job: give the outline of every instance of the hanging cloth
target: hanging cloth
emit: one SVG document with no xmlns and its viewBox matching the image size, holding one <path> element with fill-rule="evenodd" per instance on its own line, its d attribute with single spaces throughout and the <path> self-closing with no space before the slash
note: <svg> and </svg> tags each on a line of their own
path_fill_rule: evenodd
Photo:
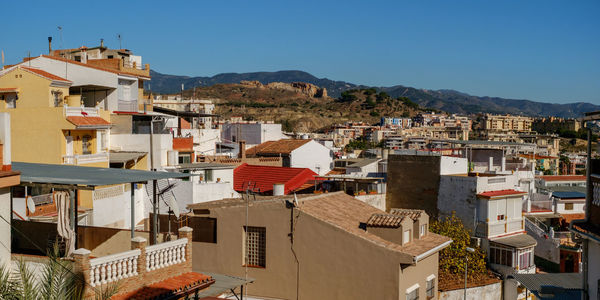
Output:
<svg viewBox="0 0 600 300">
<path fill-rule="evenodd" d="M 58 233 L 65 241 L 65 257 L 70 257 L 74 249 L 74 242 L 75 234 L 73 230 L 71 229 L 69 216 L 70 200 L 69 192 L 65 191 L 58 191 L 54 193 L 54 200 L 56 204 L 58 216 L 57 225 L 57 229 Z"/>
</svg>

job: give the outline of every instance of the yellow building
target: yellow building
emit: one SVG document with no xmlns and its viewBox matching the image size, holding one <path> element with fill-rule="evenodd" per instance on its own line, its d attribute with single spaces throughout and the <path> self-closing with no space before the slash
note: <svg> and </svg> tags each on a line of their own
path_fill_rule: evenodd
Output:
<svg viewBox="0 0 600 300">
<path fill-rule="evenodd" d="M 533 119 L 529 117 L 506 115 L 496 115 L 486 114 L 484 117 L 483 128 L 484 130 L 493 131 L 511 131 L 520 132 L 524 131 L 528 132 L 531 131 Z"/>
<path fill-rule="evenodd" d="M 14 161 L 56 164 L 73 164 L 85 166 L 108 167 L 109 163 L 107 147 L 107 131 L 110 127 L 110 114 L 97 107 L 82 107 L 81 102 L 81 95 L 69 95 L 70 81 L 39 69 L 21 66 L 17 66 L 4 72 L 0 77 L 0 112 L 7 112 L 11 114 L 12 157 Z"/>
</svg>

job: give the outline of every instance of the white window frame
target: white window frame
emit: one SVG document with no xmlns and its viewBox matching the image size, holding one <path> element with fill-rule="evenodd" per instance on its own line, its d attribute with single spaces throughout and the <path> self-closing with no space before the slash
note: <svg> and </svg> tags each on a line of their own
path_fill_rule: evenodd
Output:
<svg viewBox="0 0 600 300">
<path fill-rule="evenodd" d="M 406 289 L 406 299 L 409 300 L 415 300 L 419 299 L 419 290 L 420 286 L 418 283 Z M 412 297 L 413 292 L 415 292 L 417 293 L 413 296 Z"/>
<path fill-rule="evenodd" d="M 419 235 L 420 237 L 424 236 L 427 231 L 427 224 L 421 224 L 420 227 L 420 231 Z"/>
<path fill-rule="evenodd" d="M 435 294 L 436 285 L 435 284 L 435 279 L 436 277 L 433 273 L 426 278 L 426 295 L 428 299 L 434 298 Z M 431 286 L 428 285 L 432 284 L 431 285 Z M 430 293 L 431 291 L 431 295 Z"/>
</svg>

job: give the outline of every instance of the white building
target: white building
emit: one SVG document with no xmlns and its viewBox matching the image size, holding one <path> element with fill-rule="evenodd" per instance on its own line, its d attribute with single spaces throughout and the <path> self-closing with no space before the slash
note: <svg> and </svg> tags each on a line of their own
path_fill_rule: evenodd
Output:
<svg viewBox="0 0 600 300">
<path fill-rule="evenodd" d="M 0 266 L 7 265 L 11 260 L 11 230 L 10 221 L 12 217 L 11 208 L 11 194 L 10 187 L 20 184 L 20 178 L 19 173 L 10 171 L 11 163 L 11 155 L 10 114 L 8 113 L 0 113 L 0 143 L 2 154 L 2 164 L 0 174 L 0 216 L 3 220 L 0 220 Z"/>
<path fill-rule="evenodd" d="M 222 125 L 221 137 L 225 143 L 237 143 L 238 141 L 245 140 L 248 146 L 257 145 L 269 141 L 275 141 L 287 138 L 283 133 L 281 124 L 256 122 L 257 123 L 226 123 Z"/>
<path fill-rule="evenodd" d="M 269 141 L 248 149 L 245 154 L 249 157 L 282 157 L 283 163 L 283 167 L 308 168 L 319 175 L 323 175 L 329 172 L 333 167 L 333 152 L 329 149 L 316 141 L 308 139 L 282 139 L 277 141 Z"/>
</svg>

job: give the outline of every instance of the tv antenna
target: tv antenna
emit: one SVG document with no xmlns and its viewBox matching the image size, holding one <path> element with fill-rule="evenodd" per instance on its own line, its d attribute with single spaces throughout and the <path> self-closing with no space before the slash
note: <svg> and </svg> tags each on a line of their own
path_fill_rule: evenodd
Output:
<svg viewBox="0 0 600 300">
<path fill-rule="evenodd" d="M 119 49 L 122 49 L 122 38 L 121 34 L 117 34 L 117 37 L 119 41 Z"/>
</svg>

